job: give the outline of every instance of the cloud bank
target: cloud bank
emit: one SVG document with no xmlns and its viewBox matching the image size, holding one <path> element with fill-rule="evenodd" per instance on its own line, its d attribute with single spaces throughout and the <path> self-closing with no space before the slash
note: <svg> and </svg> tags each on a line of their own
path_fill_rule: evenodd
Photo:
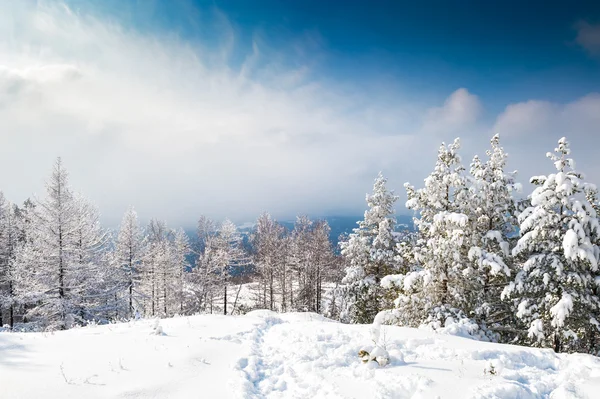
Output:
<svg viewBox="0 0 600 399">
<path fill-rule="evenodd" d="M 597 134 L 600 99 L 595 93 L 567 105 L 535 101 L 510 105 L 496 118 L 485 114 L 484 104 L 464 87 L 446 94 L 446 101 L 415 107 L 416 93 L 365 92 L 347 83 L 315 75 L 309 51 L 302 51 L 302 39 L 289 51 L 270 48 L 267 40 L 257 34 L 249 48 L 242 48 L 231 23 L 222 23 L 218 44 L 189 41 L 176 35 L 143 33 L 98 16 L 78 13 L 62 5 L 0 2 L 1 8 L 10 12 L 0 15 L 0 36 L 11 38 L 0 43 L 0 187 L 11 200 L 20 201 L 41 191 L 55 156 L 62 156 L 71 174 L 71 185 L 97 204 L 107 224 L 116 225 L 128 205 L 135 205 L 142 218 L 165 218 L 170 224 L 191 226 L 200 214 L 243 221 L 252 219 L 265 209 L 282 219 L 301 213 L 317 215 L 361 212 L 365 195 L 378 171 L 383 170 L 399 193 L 406 179 L 417 184 L 432 168 L 439 143 L 460 135 L 465 143 L 465 164 L 475 151 L 484 153 L 490 135 L 497 131 L 507 138 L 504 146 L 520 155 L 513 165 L 525 173 L 544 173 L 550 165 L 531 165 L 552 147 L 559 136 L 577 132 L 578 139 Z M 523 160 L 521 142 L 535 139 L 537 144 Z M 591 158 L 592 151 L 583 141 L 580 145 L 582 156 Z M 307 46 L 312 49 L 319 43 L 309 36 Z"/>
</svg>

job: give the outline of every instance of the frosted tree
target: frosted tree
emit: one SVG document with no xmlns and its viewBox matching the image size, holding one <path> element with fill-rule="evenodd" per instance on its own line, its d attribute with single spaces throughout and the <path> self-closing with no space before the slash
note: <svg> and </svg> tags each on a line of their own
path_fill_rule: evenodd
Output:
<svg viewBox="0 0 600 399">
<path fill-rule="evenodd" d="M 2 192 L 0 192 L 0 326 L 7 324 L 12 327 L 14 324 L 15 302 L 15 278 L 13 269 L 15 253 L 20 240 L 20 236 L 18 214 L 18 209 L 13 204 L 6 200 Z M 2 318 L 6 309 L 6 319 Z"/>
<path fill-rule="evenodd" d="M 284 232 L 284 228 L 279 224 L 267 213 L 263 213 L 257 220 L 256 226 L 251 238 L 251 243 L 254 250 L 253 256 L 254 260 L 254 264 L 257 273 L 260 277 L 260 294 L 262 301 L 262 306 L 274 311 L 278 281 L 280 286 L 282 310 L 286 311 L 287 299 L 287 276 L 288 272 L 283 249 L 285 244 L 283 238 Z"/>
<path fill-rule="evenodd" d="M 418 190 L 409 184 L 405 184 L 408 198 L 406 206 L 420 215 L 413 220 L 419 234 L 412 252 L 413 270 L 406 273 L 387 276 L 382 282 L 383 287 L 398 291 L 398 297 L 395 302 L 399 324 L 417 326 L 425 322 L 435 328 L 442 326 L 449 320 L 465 318 L 465 309 L 469 308 L 467 292 L 472 288 L 467 284 L 472 280 L 465 278 L 464 273 L 468 267 L 468 259 L 469 217 L 464 213 L 468 199 L 467 194 L 467 184 L 459 154 L 460 142 L 457 138 L 450 146 L 440 146 L 434 171 L 425 180 L 425 186 Z"/>
<path fill-rule="evenodd" d="M 107 252 L 110 236 L 100 225 L 98 209 L 82 197 L 77 195 L 74 198 L 76 204 L 74 217 L 75 225 L 72 237 L 74 241 L 69 275 L 70 299 L 74 307 L 72 316 L 77 316 L 80 323 L 85 320 L 112 317 L 116 309 L 117 305 L 114 298 L 118 290 L 116 276 L 110 265 Z"/>
<path fill-rule="evenodd" d="M 191 309 L 200 309 L 204 311 L 209 310 L 212 314 L 215 293 L 217 288 L 216 284 L 217 282 L 216 277 L 212 272 L 212 258 L 216 248 L 216 232 L 217 228 L 214 221 L 202 215 L 199 219 L 197 229 L 197 246 L 196 251 L 198 255 L 195 266 L 190 273 L 186 273 L 186 301 Z"/>
<path fill-rule="evenodd" d="M 313 222 L 307 215 L 297 216 L 289 241 L 289 261 L 290 269 L 288 274 L 289 278 L 289 287 L 290 309 L 294 311 L 308 311 L 308 299 L 304 290 L 306 283 L 306 278 L 311 265 L 311 232 L 313 228 Z"/>
<path fill-rule="evenodd" d="M 315 223 L 312 231 L 311 250 L 312 252 L 310 274 L 307 280 L 307 288 L 309 303 L 309 310 L 319 313 L 322 313 L 323 289 L 323 282 L 335 275 L 334 267 L 336 264 L 332 246 L 329 238 L 330 230 L 330 226 L 326 220 L 320 220 Z"/>
<path fill-rule="evenodd" d="M 216 236 L 211 247 L 206 250 L 208 251 L 205 255 L 209 257 L 208 267 L 210 276 L 213 280 L 214 284 L 222 289 L 223 297 L 223 313 L 227 315 L 228 303 L 228 287 L 233 276 L 239 275 L 242 269 L 249 264 L 249 258 L 244 249 L 242 243 L 242 237 L 234 223 L 229 220 L 225 220 L 221 225 L 217 232 Z"/>
<path fill-rule="evenodd" d="M 515 240 L 517 223 L 516 214 L 516 205 L 511 193 L 521 190 L 519 185 L 515 183 L 514 173 L 505 173 L 507 155 L 500 145 L 499 136 L 495 135 L 491 140 L 491 149 L 486 152 L 488 159 L 484 164 L 476 155 L 471 165 L 471 184 L 469 188 L 468 212 L 471 225 L 470 239 L 471 245 L 468 255 L 473 264 L 473 269 L 468 269 L 467 278 L 472 278 L 473 289 L 468 294 L 470 303 L 474 304 L 475 317 L 480 321 L 498 330 L 502 330 L 504 325 L 511 324 L 512 310 L 508 303 L 500 300 L 500 294 L 511 276 L 512 262 L 510 255 L 510 249 Z"/>
<path fill-rule="evenodd" d="M 137 214 L 133 208 L 129 208 L 123 217 L 117 238 L 112 260 L 119 273 L 122 284 L 122 294 L 125 299 L 125 308 L 124 317 L 129 318 L 134 316 L 144 301 L 144 295 L 141 287 L 142 275 L 142 262 L 145 251 L 145 242 L 142 228 L 140 227 Z"/>
<path fill-rule="evenodd" d="M 342 256 L 347 260 L 348 265 L 341 289 L 345 298 L 346 309 L 342 310 L 342 319 L 355 323 L 371 323 L 379 311 L 386 307 L 384 303 L 384 291 L 380 285 L 381 279 L 386 275 L 397 272 L 399 264 L 397 249 L 397 243 L 394 237 L 394 231 L 396 223 L 394 206 L 398 197 L 386 187 L 387 181 L 380 172 L 375 181 L 372 194 L 365 197 L 369 208 L 364 215 L 364 220 L 358 222 L 358 227 L 349 236 L 347 240 L 340 243 Z"/>
<path fill-rule="evenodd" d="M 178 265 L 174 263 L 172 239 L 173 232 L 167 228 L 165 222 L 152 219 L 149 224 L 146 231 L 148 245 L 143 258 L 143 278 L 142 282 L 144 294 L 150 303 L 146 305 L 146 313 L 154 316 L 158 315 L 167 316 L 172 316 L 173 302 L 177 303 L 177 282 L 180 276 Z"/>
<path fill-rule="evenodd" d="M 595 210 L 588 200 L 595 187 L 586 183 L 582 175 L 575 170 L 575 164 L 570 155 L 569 144 L 565 138 L 560 138 L 555 152 L 546 154 L 554 164 L 557 172 L 544 176 L 535 176 L 530 181 L 537 186 L 530 196 L 532 205 L 519 216 L 521 236 L 512 254 L 522 262 L 514 280 L 505 289 L 503 296 L 518 299 L 517 316 L 528 325 L 528 337 L 538 346 L 552 346 L 556 352 L 580 350 L 594 353 L 598 351 L 597 345 L 599 326 L 597 316 L 600 309 L 597 284 L 598 266 L 598 236 L 600 228 Z"/>
<path fill-rule="evenodd" d="M 174 282 L 173 282 L 178 311 L 182 315 L 184 311 L 184 299 L 185 277 L 185 273 L 189 267 L 189 263 L 187 257 L 190 252 L 190 246 L 189 239 L 184 230 L 180 228 L 174 231 L 173 236 L 171 256 L 172 269 L 176 274 Z"/>
<path fill-rule="evenodd" d="M 90 316 L 81 312 L 85 309 L 84 292 L 93 289 L 98 280 L 94 278 L 97 272 L 95 255 L 99 238 L 95 234 L 99 232 L 93 219 L 86 216 L 87 209 L 84 203 L 74 196 L 68 184 L 68 176 L 59 157 L 54 165 L 52 174 L 46 185 L 46 199 L 37 201 L 29 210 L 25 244 L 18 249 L 15 256 L 16 293 L 20 301 L 29 305 L 26 316 L 36 319 L 49 327 L 63 329 L 69 327 L 74 318 Z"/>
</svg>

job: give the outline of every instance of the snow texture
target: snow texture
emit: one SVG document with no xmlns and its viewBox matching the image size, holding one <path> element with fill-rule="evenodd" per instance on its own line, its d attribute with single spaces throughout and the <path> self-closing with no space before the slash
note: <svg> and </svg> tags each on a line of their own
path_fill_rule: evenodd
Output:
<svg viewBox="0 0 600 399">
<path fill-rule="evenodd" d="M 242 316 L 206 315 L 157 320 L 141 320 L 120 324 L 80 328 L 52 333 L 22 333 L 0 332 L 0 383 L 3 399 L 54 398 L 244 398 L 595 398 L 600 387 L 600 359 L 587 355 L 556 354 L 550 350 L 489 343 L 422 330 L 382 325 L 376 355 L 389 355 L 389 363 L 383 367 L 375 362 L 362 363 L 357 354 L 361 348 L 373 348 L 371 325 L 341 325 L 314 313 L 279 314 L 262 310 Z M 152 335 L 157 325 L 163 326 L 166 335 Z"/>
</svg>

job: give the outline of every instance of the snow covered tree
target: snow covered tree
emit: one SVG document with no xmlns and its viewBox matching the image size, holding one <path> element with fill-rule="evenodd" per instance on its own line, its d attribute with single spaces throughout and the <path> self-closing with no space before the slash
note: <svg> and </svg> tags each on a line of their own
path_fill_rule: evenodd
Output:
<svg viewBox="0 0 600 399">
<path fill-rule="evenodd" d="M 288 298 L 286 294 L 288 289 L 287 282 L 288 273 L 284 250 L 285 246 L 284 235 L 285 229 L 267 213 L 264 213 L 258 218 L 255 229 L 251 237 L 251 243 L 254 250 L 253 252 L 254 264 L 257 274 L 260 277 L 259 286 L 262 302 L 262 306 L 271 310 L 275 310 L 275 305 L 277 289 L 277 282 L 281 295 L 281 302 L 282 310 L 285 312 Z"/>
<path fill-rule="evenodd" d="M 101 318 L 106 319 L 110 318 L 118 308 L 114 297 L 118 291 L 116 277 L 114 272 L 110 265 L 107 252 L 110 237 L 107 231 L 101 227 L 97 209 L 83 197 L 75 195 L 74 199 L 76 204 L 74 219 L 75 223 L 73 234 L 74 242 L 71 263 L 71 272 L 69 278 L 74 279 L 69 283 L 71 300 L 74 307 L 72 317 L 77 317 L 80 323 L 86 320 Z"/>
<path fill-rule="evenodd" d="M 176 302 L 178 303 L 178 312 L 183 315 L 184 311 L 184 299 L 185 273 L 189 267 L 189 263 L 187 257 L 190 252 L 190 248 L 189 239 L 184 230 L 180 228 L 173 232 L 172 250 L 171 252 L 173 269 L 177 273 L 175 281 L 173 283 L 175 291 Z"/>
<path fill-rule="evenodd" d="M 323 289 L 323 282 L 336 274 L 333 268 L 336 264 L 332 246 L 329 239 L 330 227 L 326 220 L 320 220 L 315 223 L 312 231 L 311 248 L 312 252 L 310 274 L 307 280 L 307 288 L 305 289 L 309 294 L 308 296 L 309 310 L 319 313 L 322 313 Z"/>
<path fill-rule="evenodd" d="M 250 262 L 250 258 L 243 245 L 242 237 L 236 226 L 229 220 L 225 220 L 217 229 L 213 221 L 205 217 L 201 217 L 198 224 L 199 250 L 199 255 L 196 265 L 188 279 L 188 284 L 193 294 L 192 298 L 196 303 L 200 303 L 203 310 L 213 311 L 214 302 L 217 298 L 223 300 L 222 312 L 226 315 L 228 311 L 228 288 L 233 277 L 239 275 Z M 220 292 L 223 297 L 218 297 Z"/>
<path fill-rule="evenodd" d="M 364 220 L 358 222 L 358 226 L 346 241 L 340 243 L 342 256 L 347 260 L 348 264 L 341 288 L 347 308 L 342 311 L 342 319 L 354 323 L 369 323 L 373 321 L 377 313 L 386 307 L 384 303 L 384 291 L 380 285 L 381 279 L 385 276 L 398 271 L 399 263 L 397 248 L 397 243 L 394 237 L 394 231 L 396 223 L 394 205 L 398 198 L 393 192 L 388 190 L 386 186 L 387 181 L 380 172 L 374 183 L 373 194 L 365 196 L 369 209 L 365 211 Z"/>
<path fill-rule="evenodd" d="M 124 317 L 129 318 L 134 317 L 144 300 L 141 284 L 142 276 L 142 262 L 145 250 L 145 244 L 143 232 L 139 224 L 137 214 L 132 207 L 125 214 L 122 220 L 115 247 L 113 254 L 113 264 L 117 268 L 122 284 L 122 290 L 121 294 L 125 299 L 126 304 L 124 311 Z"/>
<path fill-rule="evenodd" d="M 205 216 L 200 216 L 197 227 L 197 246 L 196 251 L 198 255 L 195 266 L 190 273 L 186 273 L 186 301 L 189 313 L 192 309 L 196 309 L 205 311 L 209 310 L 212 314 L 213 309 L 214 297 L 217 289 L 216 282 L 216 277 L 212 272 L 212 256 L 215 251 L 216 241 L 216 232 L 217 228 L 214 222 Z"/>
<path fill-rule="evenodd" d="M 148 245 L 143 258 L 143 280 L 144 292 L 150 303 L 146 305 L 146 313 L 152 316 L 161 315 L 166 317 L 171 316 L 180 308 L 179 295 L 180 291 L 179 282 L 181 277 L 180 268 L 185 267 L 180 261 L 181 254 L 175 255 L 175 249 L 173 244 L 174 232 L 168 229 L 165 222 L 152 219 L 147 228 L 146 232 Z"/>
<path fill-rule="evenodd" d="M 18 210 L 13 204 L 6 200 L 2 192 L 0 192 L 0 327 L 6 324 L 12 327 L 14 324 L 15 302 L 15 277 L 13 272 L 15 251 L 20 240 L 20 236 L 18 218 Z M 6 312 L 6 319 L 3 317 Z"/>
<path fill-rule="evenodd" d="M 557 172 L 548 175 L 532 177 L 531 182 L 537 186 L 531 195 L 531 205 L 519 217 L 521 236 L 512 254 L 522 262 L 514 279 L 503 292 L 504 297 L 515 298 L 518 302 L 517 316 L 528 325 L 528 337 L 536 345 L 553 347 L 556 352 L 567 351 L 583 351 L 594 353 L 598 351 L 598 335 L 600 324 L 597 318 L 600 307 L 598 296 L 598 240 L 600 228 L 595 210 L 588 200 L 596 188 L 585 182 L 583 176 L 575 170 L 575 164 L 570 155 L 569 144 L 565 138 L 561 138 L 554 153 L 546 154 L 554 163 Z"/>
<path fill-rule="evenodd" d="M 512 324 L 512 309 L 506 301 L 501 301 L 500 296 L 511 275 L 512 263 L 510 256 L 510 248 L 514 243 L 517 229 L 516 206 L 511 193 L 520 190 L 520 185 L 515 183 L 514 173 L 505 173 L 507 155 L 500 145 L 499 136 L 495 135 L 491 140 L 491 149 L 486 152 L 488 159 L 484 164 L 476 155 L 471 165 L 471 183 L 469 187 L 467 212 L 471 224 L 469 258 L 473 264 L 464 278 L 471 278 L 472 290 L 466 292 L 469 302 L 473 304 L 474 316 L 479 322 L 498 330 L 503 330 L 506 324 Z"/>
<path fill-rule="evenodd" d="M 313 226 L 313 222 L 307 215 L 297 216 L 289 238 L 289 285 L 290 289 L 289 293 L 290 305 L 290 310 L 295 311 L 308 311 L 308 299 L 304 290 L 306 283 L 306 277 L 311 266 L 311 257 L 312 255 L 310 246 L 311 240 L 311 233 Z"/>
<path fill-rule="evenodd" d="M 18 282 L 15 292 L 19 300 L 28 305 L 27 316 L 49 327 L 62 329 L 67 328 L 75 319 L 94 316 L 85 312 L 88 291 L 93 291 L 98 283 L 98 253 L 102 244 L 102 233 L 97 224 L 96 217 L 91 214 L 90 208 L 84 201 L 73 194 L 68 184 L 68 176 L 59 157 L 54 165 L 52 174 L 46 185 L 47 197 L 43 200 L 37 200 L 35 206 L 29 208 L 25 243 L 16 250 L 14 268 L 15 278 Z"/>
<path fill-rule="evenodd" d="M 417 190 L 409 184 L 405 184 L 408 197 L 406 207 L 418 212 L 420 217 L 413 219 L 418 232 L 418 237 L 412 251 L 411 261 L 415 263 L 410 271 L 400 274 L 387 276 L 382 282 L 383 287 L 399 292 L 395 303 L 398 322 L 405 325 L 417 326 L 424 323 L 436 328 L 445 324 L 446 320 L 466 317 L 466 313 L 471 305 L 466 294 L 472 288 L 469 284 L 472 279 L 466 279 L 464 273 L 468 266 L 469 217 L 464 213 L 468 203 L 467 184 L 459 154 L 460 142 L 458 138 L 450 146 L 442 145 L 438 152 L 438 157 L 433 173 L 425 179 L 425 187 Z"/>
<path fill-rule="evenodd" d="M 249 258 L 242 245 L 242 238 L 235 224 L 229 220 L 225 220 L 221 225 L 217 233 L 214 247 L 210 249 L 213 251 L 211 258 L 211 269 L 213 276 L 217 281 L 217 285 L 221 286 L 223 291 L 223 313 L 227 314 L 228 296 L 228 286 L 233 276 L 238 275 L 243 267 L 249 265 Z"/>
</svg>

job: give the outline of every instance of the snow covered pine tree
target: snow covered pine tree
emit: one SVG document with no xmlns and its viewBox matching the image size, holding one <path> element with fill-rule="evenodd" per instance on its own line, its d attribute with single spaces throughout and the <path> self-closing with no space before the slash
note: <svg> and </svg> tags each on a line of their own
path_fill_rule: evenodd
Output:
<svg viewBox="0 0 600 399">
<path fill-rule="evenodd" d="M 528 325 L 528 337 L 536 346 L 552 346 L 556 352 L 569 351 L 598 353 L 599 322 L 596 318 L 600 309 L 598 294 L 598 244 L 600 228 L 595 210 L 588 200 L 590 192 L 595 192 L 595 187 L 585 182 L 583 176 L 575 170 L 575 162 L 567 156 L 571 153 L 566 138 L 561 138 L 554 153 L 546 154 L 554 163 L 557 172 L 546 176 L 531 177 L 531 182 L 537 186 L 531 195 L 531 205 L 519 216 L 521 236 L 512 253 L 521 263 L 514 279 L 503 292 L 503 296 L 518 299 L 518 309 L 516 315 Z"/>
<path fill-rule="evenodd" d="M 342 309 L 341 316 L 342 321 L 354 323 L 372 323 L 378 312 L 388 307 L 385 303 L 385 291 L 380 285 L 381 279 L 385 276 L 398 271 L 399 261 L 394 231 L 396 226 L 395 212 L 394 205 L 398 198 L 393 192 L 388 190 L 386 186 L 387 181 L 380 172 L 375 181 L 372 194 L 365 197 L 369 208 L 364 215 L 364 220 L 358 222 L 358 227 L 349 235 L 347 240 L 340 243 L 342 254 L 349 264 L 340 289 L 344 299 L 345 309 Z"/>
</svg>

